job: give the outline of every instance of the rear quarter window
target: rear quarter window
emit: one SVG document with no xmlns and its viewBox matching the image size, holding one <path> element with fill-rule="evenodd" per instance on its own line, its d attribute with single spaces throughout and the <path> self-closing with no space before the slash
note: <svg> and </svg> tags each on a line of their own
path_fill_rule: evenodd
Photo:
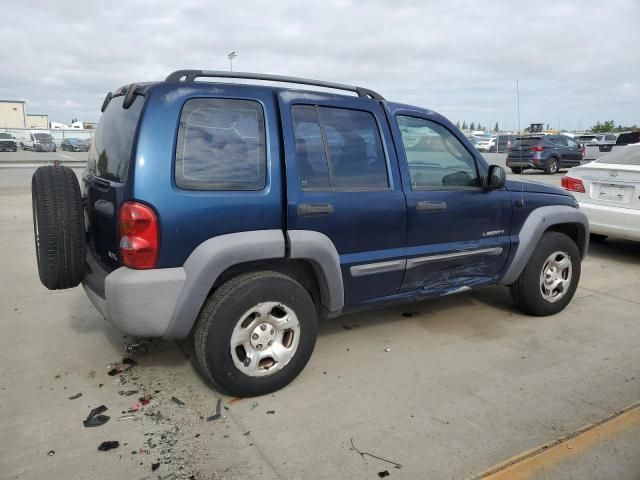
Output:
<svg viewBox="0 0 640 480">
<path fill-rule="evenodd" d="M 259 102 L 247 100 L 199 98 L 189 100 L 185 103 L 181 115 L 176 149 L 175 178 L 176 184 L 179 188 L 191 190 L 227 190 L 256 191 L 264 188 L 266 179 L 266 145 L 264 113 Z"/>
<path fill-rule="evenodd" d="M 126 182 L 132 155 L 133 142 L 144 103 L 144 97 L 136 96 L 132 105 L 127 110 L 122 107 L 124 96 L 117 96 L 112 99 L 101 117 L 95 135 L 95 139 L 89 152 L 88 165 L 89 171 L 94 172 L 96 176 L 116 182 Z"/>
</svg>

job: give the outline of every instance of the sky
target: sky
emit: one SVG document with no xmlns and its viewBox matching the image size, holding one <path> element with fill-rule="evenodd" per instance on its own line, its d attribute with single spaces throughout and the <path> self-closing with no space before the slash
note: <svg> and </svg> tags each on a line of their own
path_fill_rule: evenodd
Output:
<svg viewBox="0 0 640 480">
<path fill-rule="evenodd" d="M 431 108 L 454 121 L 479 122 L 492 128 L 497 121 L 502 129 L 517 129 L 516 80 L 520 91 L 520 123 L 523 128 L 532 122 L 542 122 L 554 128 L 582 129 L 608 119 L 624 125 L 640 123 L 640 0 L 472 1 L 392 0 L 325 0 L 321 2 L 286 0 L 221 2 L 217 1 L 53 1 L 3 0 L 0 33 L 0 99 L 26 99 L 28 113 L 48 114 L 50 121 L 97 121 L 105 93 L 132 82 L 164 79 L 173 70 L 185 68 L 229 70 L 228 52 L 237 51 L 233 70 L 299 76 L 364 86 L 380 92 L 386 99 Z"/>
</svg>

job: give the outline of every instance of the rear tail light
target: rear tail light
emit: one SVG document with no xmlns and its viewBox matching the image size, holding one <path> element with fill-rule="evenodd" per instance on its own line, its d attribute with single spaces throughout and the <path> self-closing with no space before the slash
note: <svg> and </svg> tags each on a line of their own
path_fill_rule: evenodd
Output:
<svg viewBox="0 0 640 480">
<path fill-rule="evenodd" d="M 585 188 L 582 180 L 574 178 L 568 176 L 564 176 L 561 180 L 561 185 L 565 190 L 577 192 L 581 193 L 585 193 Z"/>
<path fill-rule="evenodd" d="M 530 151 L 537 152 L 541 152 L 545 149 L 544 148 L 543 146 L 534 146 L 530 148 Z"/>
<path fill-rule="evenodd" d="M 158 232 L 158 221 L 154 212 L 149 206 L 135 202 L 125 202 L 122 206 L 119 213 L 120 247 L 121 260 L 125 266 L 136 269 L 150 269 L 156 266 L 159 247 Z"/>
<path fill-rule="evenodd" d="M 509 154 L 510 153 L 512 152 L 512 148 L 510 147 L 509 146 L 507 150 Z"/>
</svg>

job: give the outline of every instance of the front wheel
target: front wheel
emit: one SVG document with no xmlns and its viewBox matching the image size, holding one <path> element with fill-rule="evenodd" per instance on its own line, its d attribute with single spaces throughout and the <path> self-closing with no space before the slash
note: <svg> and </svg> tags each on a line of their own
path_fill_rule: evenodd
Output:
<svg viewBox="0 0 640 480">
<path fill-rule="evenodd" d="M 525 313 L 537 316 L 546 316 L 555 314 L 563 310 L 571 300 L 576 290 L 581 275 L 581 260 L 578 248 L 572 239 L 562 233 L 554 232 L 546 232 L 542 237 L 523 271 L 510 289 L 513 300 Z"/>
<path fill-rule="evenodd" d="M 259 271 L 241 275 L 230 280 L 215 291 L 208 299 L 197 321 L 194 338 L 196 357 L 203 372 L 217 385 L 229 394 L 237 396 L 253 396 L 266 394 L 282 388 L 294 380 L 306 365 L 314 349 L 317 335 L 317 312 L 310 294 L 295 280 L 280 273 L 269 271 Z"/>
</svg>

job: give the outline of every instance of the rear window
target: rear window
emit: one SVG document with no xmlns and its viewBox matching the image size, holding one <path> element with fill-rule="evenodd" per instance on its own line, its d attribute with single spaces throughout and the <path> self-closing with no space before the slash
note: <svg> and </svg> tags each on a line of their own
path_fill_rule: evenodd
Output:
<svg viewBox="0 0 640 480">
<path fill-rule="evenodd" d="M 113 98 L 102 115 L 95 133 L 95 141 L 89 153 L 88 164 L 89 171 L 95 172 L 96 176 L 116 182 L 125 182 L 127 178 L 132 151 L 134 137 L 144 102 L 144 97 L 138 95 L 134 97 L 134 102 L 127 110 L 122 107 L 124 96 L 118 96 Z"/>
<path fill-rule="evenodd" d="M 541 140 L 541 138 L 540 137 L 536 137 L 522 138 L 522 137 L 515 141 L 512 145 L 512 147 L 518 147 L 522 146 L 525 147 L 537 145 Z"/>
<path fill-rule="evenodd" d="M 34 138 L 38 140 L 53 140 L 53 138 L 51 135 L 43 133 L 37 133 L 33 134 Z"/>
<path fill-rule="evenodd" d="M 606 164 L 629 165 L 640 166 L 640 146 L 627 146 L 613 151 L 597 160 L 594 162 Z"/>
<path fill-rule="evenodd" d="M 13 139 L 13 137 L 9 134 L 4 133 L 0 133 L 0 139 Z"/>
<path fill-rule="evenodd" d="M 640 142 L 640 131 L 635 131 L 633 132 L 628 132 L 620 134 L 617 139 L 616 144 L 621 145 L 631 144 Z"/>
<path fill-rule="evenodd" d="M 264 188 L 266 175 L 266 143 L 263 107 L 257 101 L 223 99 L 199 98 L 186 101 L 181 115 L 176 150 L 175 177 L 177 187 L 192 190 L 227 190 L 256 191 Z"/>
</svg>

